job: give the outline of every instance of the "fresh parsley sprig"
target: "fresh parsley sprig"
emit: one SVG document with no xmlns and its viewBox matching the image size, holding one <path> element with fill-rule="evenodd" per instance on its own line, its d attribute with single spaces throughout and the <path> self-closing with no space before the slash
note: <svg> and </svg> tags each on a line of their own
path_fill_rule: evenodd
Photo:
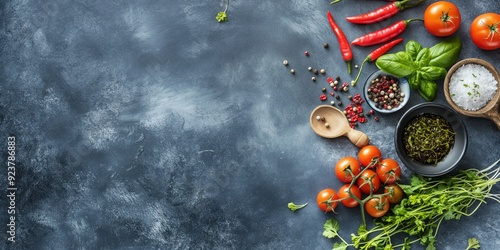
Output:
<svg viewBox="0 0 500 250">
<path fill-rule="evenodd" d="M 216 19 L 219 23 L 223 22 L 227 22 L 228 20 L 227 13 L 229 4 L 229 0 L 226 0 L 225 9 L 224 11 L 220 12 L 216 15 Z"/>
</svg>

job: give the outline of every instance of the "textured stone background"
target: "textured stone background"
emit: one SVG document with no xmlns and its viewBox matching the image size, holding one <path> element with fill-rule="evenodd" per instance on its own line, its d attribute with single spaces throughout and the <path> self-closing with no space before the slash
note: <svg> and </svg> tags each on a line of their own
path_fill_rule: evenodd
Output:
<svg viewBox="0 0 500 250">
<path fill-rule="evenodd" d="M 327 87 L 326 76 L 338 76 L 350 82 L 325 14 L 330 9 L 350 40 L 401 19 L 420 17 L 429 3 L 400 13 L 397 17 L 372 26 L 356 26 L 343 21 L 343 17 L 367 11 L 387 3 L 383 1 L 346 0 L 332 7 L 328 1 L 230 1 L 229 22 L 220 24 L 215 21 L 215 15 L 224 8 L 224 1 L 124 0 L 120 1 L 66 0 L 7 0 L 0 3 L 1 90 L 0 95 L 0 146 L 3 159 L 7 158 L 7 136 L 14 135 L 17 141 L 17 235 L 14 245 L 7 242 L 6 226 L 0 227 L 2 249 L 331 249 L 333 241 L 322 237 L 322 225 L 331 215 L 322 214 L 314 205 L 317 192 L 326 187 L 338 188 L 340 184 L 333 175 L 332 166 L 342 156 L 356 154 L 357 150 L 346 138 L 326 140 L 315 135 L 309 127 L 309 114 L 318 105 L 322 87 Z M 438 236 L 438 249 L 465 249 L 467 237 L 477 237 L 484 249 L 496 249 L 500 246 L 498 204 L 490 202 L 479 209 L 473 217 L 444 223 Z M 500 132 L 488 119 L 464 117 L 471 141 L 460 168 L 484 168 L 499 158 Z M 453 0 L 462 11 L 462 25 L 457 35 L 462 38 L 463 48 L 460 58 L 480 57 L 500 68 L 500 53 L 481 51 L 472 44 L 468 35 L 468 26 L 475 16 L 485 12 L 500 12 L 498 1 Z M 409 104 L 396 114 L 380 115 L 380 122 L 369 121 L 359 127 L 386 156 L 397 158 L 393 143 L 393 133 L 399 117 L 411 106 L 425 101 L 414 92 Z M 443 39 L 431 36 L 419 22 L 411 23 L 403 36 L 407 40 L 414 39 L 428 48 Z M 359 227 L 359 210 L 338 208 L 341 231 L 346 238 Z M 0 225 L 7 224 L 6 166 L 1 172 Z M 307 66 L 327 69 L 327 74 L 311 82 Z M 305 209 L 293 214 L 286 208 L 289 201 L 311 204 Z M 354 63 L 358 65 L 373 48 L 356 48 Z M 286 58 L 297 71 L 293 77 L 281 63 Z M 376 69 L 375 64 L 367 64 L 362 75 L 363 80 Z M 445 104 L 441 86 L 436 101 Z M 359 84 L 350 93 L 359 93 L 363 85 Z M 404 168 L 403 181 L 412 174 Z M 322 47 L 324 42 L 331 43 L 328 51 Z M 307 58 L 302 54 L 306 49 L 312 54 Z M 395 50 L 405 48 L 402 43 Z"/>
</svg>

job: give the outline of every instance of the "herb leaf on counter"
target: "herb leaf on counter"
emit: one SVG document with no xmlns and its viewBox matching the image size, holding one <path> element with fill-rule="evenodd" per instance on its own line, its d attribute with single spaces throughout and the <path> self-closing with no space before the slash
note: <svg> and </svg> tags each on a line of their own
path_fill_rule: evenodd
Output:
<svg viewBox="0 0 500 250">
<path fill-rule="evenodd" d="M 220 12 L 216 15 L 216 19 L 219 23 L 223 22 L 227 22 L 228 21 L 227 12 L 229 4 L 229 0 L 226 0 L 225 9 L 224 11 Z"/>
</svg>

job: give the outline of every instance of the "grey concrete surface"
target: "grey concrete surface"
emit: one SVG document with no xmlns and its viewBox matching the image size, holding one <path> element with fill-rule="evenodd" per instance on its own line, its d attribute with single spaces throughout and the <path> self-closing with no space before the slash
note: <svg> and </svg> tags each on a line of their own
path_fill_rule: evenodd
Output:
<svg viewBox="0 0 500 250">
<path fill-rule="evenodd" d="M 367 26 L 348 24 L 343 17 L 367 11 L 388 3 L 384 1 L 345 0 L 333 6 L 327 1 L 230 1 L 227 23 L 216 23 L 215 15 L 224 9 L 224 1 L 90 0 L 7 0 L 0 3 L 0 85 L 0 146 L 2 154 L 0 213 L 0 249 L 331 249 L 335 241 L 322 237 L 323 223 L 332 215 L 341 222 L 341 235 L 347 237 L 358 228 L 360 221 L 359 210 L 339 207 L 337 215 L 323 214 L 314 204 L 317 192 L 326 187 L 341 187 L 333 174 L 333 165 L 341 156 L 357 154 L 357 148 L 345 138 L 325 139 L 314 134 L 309 125 L 309 114 L 317 106 L 325 103 L 320 101 L 321 88 L 328 87 L 326 77 L 339 75 L 343 81 L 350 81 L 357 71 L 349 76 L 326 18 L 327 11 L 331 10 L 349 40 L 402 19 L 420 18 L 430 1 L 378 24 Z M 467 238 L 476 237 L 481 243 L 481 249 L 499 249 L 499 203 L 487 202 L 471 217 L 444 222 L 437 237 L 437 249 L 466 249 Z M 469 133 L 470 145 L 458 169 L 484 168 L 499 158 L 500 132 L 491 121 L 480 118 L 463 117 Z M 469 37 L 469 25 L 476 15 L 486 12 L 500 12 L 498 1 L 477 1 L 453 0 L 462 12 L 462 24 L 457 34 L 464 44 L 459 59 L 476 57 L 489 61 L 500 70 L 500 51 L 483 51 L 474 46 Z M 371 119 L 357 128 L 370 136 L 372 144 L 379 146 L 385 156 L 397 159 L 393 139 L 396 122 L 409 107 L 425 101 L 414 91 L 407 106 L 398 112 L 387 115 L 379 114 L 379 123 Z M 15 244 L 8 241 L 7 145 L 9 135 L 16 138 Z M 421 22 L 410 23 L 402 37 L 407 41 L 414 39 L 428 48 L 443 39 L 428 34 Z M 359 64 L 373 48 L 354 47 L 354 64 Z M 325 69 L 327 73 L 312 83 L 308 66 Z M 311 204 L 294 214 L 287 209 L 287 202 Z M 361 78 L 363 82 L 377 67 L 372 63 L 366 65 Z M 436 102 L 446 104 L 441 80 Z M 349 94 L 361 93 L 363 83 L 349 89 Z M 403 167 L 403 183 L 412 173 Z M 403 50 L 405 44 L 400 44 L 393 51 Z M 285 59 L 291 63 L 287 68 L 281 64 Z M 326 51 L 322 46 L 326 41 L 331 45 Z M 290 67 L 296 70 L 295 76 L 289 73 Z M 347 104 L 347 93 L 340 98 Z M 413 249 L 424 249 L 416 243 Z M 500 192 L 497 185 L 491 192 Z"/>
</svg>

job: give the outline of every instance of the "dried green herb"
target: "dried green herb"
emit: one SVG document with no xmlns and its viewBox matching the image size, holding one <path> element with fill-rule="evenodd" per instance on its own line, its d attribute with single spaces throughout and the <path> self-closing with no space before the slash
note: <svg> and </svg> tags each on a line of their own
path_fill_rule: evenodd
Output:
<svg viewBox="0 0 500 250">
<path fill-rule="evenodd" d="M 413 160 L 423 164 L 431 164 L 435 165 L 447 156 L 454 144 L 455 138 L 455 133 L 453 129 L 446 119 L 439 115 L 427 113 L 419 115 L 412 119 L 404 129 L 403 138 L 403 142 L 407 155 Z"/>
</svg>

